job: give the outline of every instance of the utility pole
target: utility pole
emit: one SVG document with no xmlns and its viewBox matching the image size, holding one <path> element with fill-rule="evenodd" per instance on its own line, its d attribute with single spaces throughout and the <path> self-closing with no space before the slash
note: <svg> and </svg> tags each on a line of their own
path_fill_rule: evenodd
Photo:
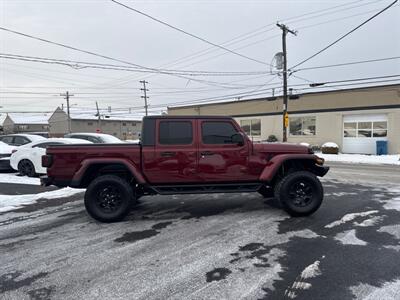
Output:
<svg viewBox="0 0 400 300">
<path fill-rule="evenodd" d="M 294 31 L 289 29 L 286 25 L 277 23 L 276 25 L 282 30 L 282 34 L 283 66 L 283 142 L 287 142 L 287 128 L 289 124 L 288 109 L 288 103 L 287 82 L 287 58 L 286 41 L 286 37 L 288 32 L 294 35 L 298 33 Z"/>
<path fill-rule="evenodd" d="M 67 104 L 67 108 L 68 124 L 68 133 L 71 133 L 71 124 L 70 109 L 69 98 L 75 95 L 68 94 L 70 93 L 67 90 L 65 94 L 59 94 L 64 97 L 65 97 Z"/>
<path fill-rule="evenodd" d="M 143 84 L 143 88 L 139 89 L 144 92 L 144 96 L 141 96 L 142 99 L 143 97 L 145 104 L 145 114 L 147 117 L 148 113 L 148 107 L 147 100 L 149 97 L 147 95 L 147 91 L 149 91 L 146 87 L 146 85 L 148 82 L 144 80 L 143 80 L 139 82 Z"/>
<path fill-rule="evenodd" d="M 98 119 L 98 127 L 100 131 L 101 132 L 102 132 L 101 127 L 101 117 L 98 105 L 98 103 L 96 100 L 96 107 Z"/>
</svg>

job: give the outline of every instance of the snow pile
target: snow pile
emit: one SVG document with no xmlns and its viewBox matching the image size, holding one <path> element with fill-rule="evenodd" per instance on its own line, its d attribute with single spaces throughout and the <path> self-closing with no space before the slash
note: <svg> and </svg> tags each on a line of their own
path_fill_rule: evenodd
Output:
<svg viewBox="0 0 400 300">
<path fill-rule="evenodd" d="M 322 148 L 339 148 L 339 146 L 335 143 L 331 142 L 326 142 L 328 143 L 324 143 L 322 146 Z"/>
<path fill-rule="evenodd" d="M 4 183 L 21 184 L 40 185 L 40 180 L 39 178 L 35 178 L 23 176 L 17 176 L 17 174 L 15 173 L 0 173 L 0 183 Z"/>
<path fill-rule="evenodd" d="M 301 142 L 300 145 L 308 147 L 310 147 L 310 144 L 305 142 Z"/>
<path fill-rule="evenodd" d="M 317 155 L 329 162 L 342 162 L 346 163 L 365 164 L 383 164 L 396 165 L 400 165 L 400 155 L 379 155 L 381 156 L 374 155 L 352 154 L 337 154 L 339 155 L 317 153 Z"/>
<path fill-rule="evenodd" d="M 26 195 L 0 195 L 0 212 L 5 212 L 19 208 L 25 205 L 36 203 L 35 202 L 40 199 L 55 199 L 60 198 L 69 197 L 85 190 L 81 189 L 63 188 L 59 190 L 40 193 L 36 194 Z"/>
</svg>

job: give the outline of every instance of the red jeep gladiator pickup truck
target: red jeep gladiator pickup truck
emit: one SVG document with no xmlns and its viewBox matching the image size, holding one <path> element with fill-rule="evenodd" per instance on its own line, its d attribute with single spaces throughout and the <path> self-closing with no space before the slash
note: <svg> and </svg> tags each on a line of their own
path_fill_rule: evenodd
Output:
<svg viewBox="0 0 400 300">
<path fill-rule="evenodd" d="M 317 176 L 324 176 L 330 168 L 323 166 L 324 160 L 313 154 L 312 149 L 300 145 L 280 143 L 253 143 L 245 134 L 238 124 L 231 117 L 207 116 L 150 116 L 144 117 L 140 144 L 91 144 L 50 146 L 42 159 L 42 165 L 47 168 L 47 176 L 41 178 L 43 185 L 54 185 L 61 187 L 87 188 L 84 199 L 86 209 L 90 216 L 102 222 L 112 222 L 121 220 L 128 214 L 138 198 L 145 195 L 160 195 L 207 193 L 258 192 L 266 197 L 275 197 L 283 209 L 292 216 L 303 216 L 310 215 L 318 209 L 323 199 L 323 188 Z"/>
</svg>

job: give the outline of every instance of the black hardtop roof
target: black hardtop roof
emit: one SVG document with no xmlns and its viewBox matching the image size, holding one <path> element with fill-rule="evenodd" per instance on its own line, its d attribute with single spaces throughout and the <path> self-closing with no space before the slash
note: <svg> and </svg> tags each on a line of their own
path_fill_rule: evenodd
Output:
<svg viewBox="0 0 400 300">
<path fill-rule="evenodd" d="M 228 116 L 224 116 L 214 115 L 216 116 L 210 115 L 159 115 L 155 116 L 145 116 L 144 119 L 232 119 L 232 117 Z"/>
</svg>

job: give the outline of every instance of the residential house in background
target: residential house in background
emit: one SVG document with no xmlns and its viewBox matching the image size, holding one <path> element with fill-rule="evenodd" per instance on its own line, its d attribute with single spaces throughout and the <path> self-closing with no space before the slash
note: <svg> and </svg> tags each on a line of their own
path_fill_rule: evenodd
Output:
<svg viewBox="0 0 400 300">
<path fill-rule="evenodd" d="M 289 118 L 288 141 L 294 143 L 303 142 L 320 146 L 326 142 L 333 142 L 339 145 L 341 153 L 376 154 L 376 141 L 387 141 L 389 154 L 400 154 L 400 84 L 387 85 L 374 86 L 305 93 L 290 96 L 288 106 Z M 235 101 L 229 101 L 217 103 L 198 104 L 168 108 L 168 115 L 227 115 L 235 118 L 246 133 L 256 141 L 265 141 L 271 135 L 275 135 L 281 142 L 283 123 L 282 118 L 283 98 L 279 96 Z"/>
<path fill-rule="evenodd" d="M 120 111 L 120 110 L 112 112 L 111 109 L 107 110 L 100 110 L 100 119 L 95 110 L 83 110 L 76 107 L 70 108 L 70 121 L 69 121 L 67 112 L 64 110 L 58 107 L 54 112 L 49 119 L 50 132 L 50 136 L 55 137 L 60 137 L 69 132 L 69 125 L 71 132 L 90 132 L 94 133 L 99 132 L 113 135 L 123 140 L 130 139 L 138 139 L 140 135 L 142 124 L 142 117 L 133 114 L 128 111 Z"/>
<path fill-rule="evenodd" d="M 17 133 L 48 132 L 49 128 L 48 120 L 50 115 L 49 113 L 8 113 L 5 117 L 3 123 L 3 133 L 8 134 Z"/>
</svg>

